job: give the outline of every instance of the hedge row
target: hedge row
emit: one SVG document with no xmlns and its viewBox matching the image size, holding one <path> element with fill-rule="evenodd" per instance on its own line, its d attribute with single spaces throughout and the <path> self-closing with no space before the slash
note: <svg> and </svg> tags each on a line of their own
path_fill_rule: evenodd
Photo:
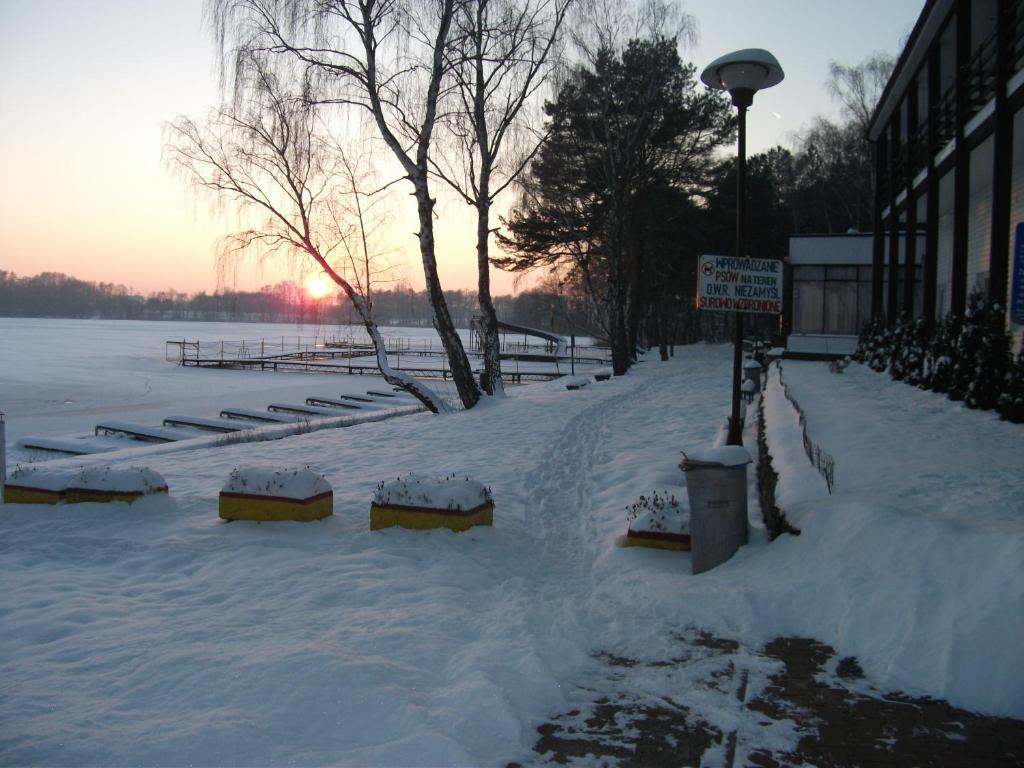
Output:
<svg viewBox="0 0 1024 768">
<path fill-rule="evenodd" d="M 880 372 L 888 371 L 892 378 L 925 389 L 947 393 L 951 399 L 964 402 L 969 408 L 996 409 L 1004 419 L 1019 423 L 1024 422 L 1024 349 L 1013 359 L 1010 337 L 1005 326 L 1005 315 L 1000 305 L 986 302 L 980 294 L 972 294 L 965 316 L 950 316 L 931 327 L 921 319 L 912 319 L 905 315 L 894 326 L 888 327 L 877 317 L 862 332 L 854 359 Z"/>
</svg>

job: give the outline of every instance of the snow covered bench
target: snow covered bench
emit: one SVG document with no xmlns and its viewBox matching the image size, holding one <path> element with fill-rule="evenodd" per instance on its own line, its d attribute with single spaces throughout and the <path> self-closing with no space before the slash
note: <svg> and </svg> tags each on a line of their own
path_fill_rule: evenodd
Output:
<svg viewBox="0 0 1024 768">
<path fill-rule="evenodd" d="M 370 509 L 370 529 L 375 530 L 396 526 L 415 529 L 447 528 L 454 531 L 462 531 L 474 526 L 493 524 L 493 501 L 489 489 L 480 483 L 466 478 L 457 478 L 453 475 L 441 478 L 430 478 L 412 474 L 386 484 L 382 482 L 377 489 Z"/>
<path fill-rule="evenodd" d="M 252 467 L 233 470 L 219 497 L 219 516 L 224 520 L 281 521 L 300 521 L 305 522 L 322 519 L 333 514 L 333 489 L 324 477 L 308 469 L 279 471 Z"/>
<path fill-rule="evenodd" d="M 629 526 L 623 545 L 628 547 L 635 546 L 680 551 L 691 551 L 691 539 L 689 529 L 689 511 L 681 506 L 675 496 L 667 491 L 660 494 L 655 490 L 648 496 L 642 496 L 630 507 L 628 512 Z"/>
<path fill-rule="evenodd" d="M 103 466 L 86 467 L 74 470 L 50 469 L 43 465 L 18 467 L 13 471 L 4 487 L 4 503 L 43 504 L 98 502 L 110 502 L 117 501 L 131 503 L 145 496 L 168 493 L 167 484 L 159 474 L 147 468 L 139 467 L 114 468 Z"/>
</svg>

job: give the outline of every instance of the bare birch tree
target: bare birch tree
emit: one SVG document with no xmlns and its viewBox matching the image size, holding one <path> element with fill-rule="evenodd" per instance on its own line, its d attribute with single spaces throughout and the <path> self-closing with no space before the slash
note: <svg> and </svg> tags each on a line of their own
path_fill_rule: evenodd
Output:
<svg viewBox="0 0 1024 768">
<path fill-rule="evenodd" d="M 279 80 L 257 56 L 247 66 L 246 98 L 229 107 L 213 110 L 204 123 L 183 116 L 165 126 L 168 137 L 166 152 L 169 162 L 196 186 L 234 204 L 262 221 L 226 238 L 229 251 L 299 252 L 308 255 L 347 295 L 373 342 L 379 368 L 386 381 L 411 393 L 434 413 L 449 410 L 448 405 L 437 393 L 408 374 L 390 368 L 384 342 L 373 319 L 369 299 L 372 254 L 368 238 L 369 226 L 354 164 L 318 130 L 317 107 L 301 95 L 289 95 Z M 356 275 L 356 288 L 344 275 Z"/>
<path fill-rule="evenodd" d="M 496 198 L 516 180 L 537 151 L 546 133 L 532 127 L 531 120 L 523 120 L 524 108 L 531 105 L 553 66 L 554 51 L 568 10 L 574 0 L 470 0 L 459 6 L 454 21 L 456 33 L 449 53 L 458 106 L 449 113 L 447 124 L 453 157 L 441 157 L 433 165 L 435 172 L 468 204 L 474 207 L 477 216 L 476 247 L 478 275 L 478 300 L 483 321 L 484 374 L 481 386 L 489 394 L 503 394 L 498 322 L 490 290 L 489 240 L 491 235 L 490 212 Z"/>
<path fill-rule="evenodd" d="M 429 158 L 440 106 L 445 99 L 442 91 L 452 60 L 447 56 L 457 10 L 465 0 L 211 0 L 211 17 L 237 93 L 247 85 L 244 70 L 253 52 L 281 57 L 306 68 L 307 75 L 326 91 L 311 90 L 310 99 L 355 109 L 371 119 L 380 138 L 400 164 L 414 191 L 419 229 L 417 234 L 427 290 L 434 312 L 434 324 L 446 352 L 452 376 L 463 405 L 470 409 L 482 396 L 460 338 L 454 326 L 438 277 L 433 224 L 435 202 L 430 189 Z"/>
</svg>

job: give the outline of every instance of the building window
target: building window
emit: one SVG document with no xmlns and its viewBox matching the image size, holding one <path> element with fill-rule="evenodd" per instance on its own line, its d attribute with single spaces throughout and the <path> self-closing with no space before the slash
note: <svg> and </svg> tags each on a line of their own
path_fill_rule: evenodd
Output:
<svg viewBox="0 0 1024 768">
<path fill-rule="evenodd" d="M 857 335 L 870 317 L 871 297 L 871 268 L 852 266 L 793 266 L 793 304 L 794 308 L 793 333 L 818 334 Z"/>
</svg>

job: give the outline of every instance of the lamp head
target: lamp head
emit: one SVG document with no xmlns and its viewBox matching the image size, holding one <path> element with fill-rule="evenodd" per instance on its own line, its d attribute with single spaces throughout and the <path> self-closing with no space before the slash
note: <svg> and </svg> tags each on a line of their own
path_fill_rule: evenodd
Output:
<svg viewBox="0 0 1024 768">
<path fill-rule="evenodd" d="M 752 104 L 754 93 L 759 90 L 777 85 L 784 77 L 784 73 L 779 63 L 771 53 L 762 49 L 743 49 L 722 56 L 715 60 L 704 69 L 701 75 L 702 82 L 712 88 L 728 91 L 732 97 L 733 104 L 739 107 L 747 107 Z"/>
</svg>

